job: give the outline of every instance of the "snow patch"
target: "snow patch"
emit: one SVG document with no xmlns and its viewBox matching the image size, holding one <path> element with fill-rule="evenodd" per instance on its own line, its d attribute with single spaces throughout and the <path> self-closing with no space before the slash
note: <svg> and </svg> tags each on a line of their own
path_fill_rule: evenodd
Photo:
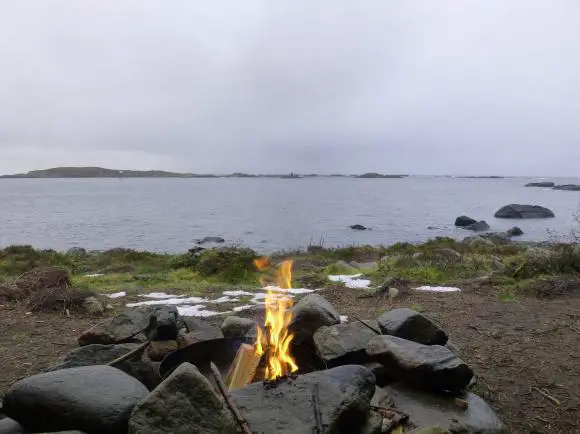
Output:
<svg viewBox="0 0 580 434">
<path fill-rule="evenodd" d="M 341 315 L 340 318 L 340 322 L 343 323 L 349 322 L 348 321 L 348 316 L 344 315 Z"/>
<path fill-rule="evenodd" d="M 129 307 L 134 307 L 146 305 L 180 305 L 188 303 L 205 303 L 209 302 L 209 299 L 197 297 L 189 297 L 185 298 L 174 298 L 157 300 L 143 301 L 145 302 L 130 303 L 125 306 Z"/>
<path fill-rule="evenodd" d="M 230 313 L 230 311 L 224 312 L 218 312 L 214 311 L 206 310 L 204 305 L 178 305 L 177 308 L 179 314 L 183 316 L 202 317 L 209 317 L 223 314 Z"/>
<path fill-rule="evenodd" d="M 102 273 L 95 273 L 93 274 L 88 274 L 84 276 L 87 277 L 91 277 L 91 278 L 104 276 L 104 274 Z"/>
<path fill-rule="evenodd" d="M 262 289 L 268 291 L 287 293 L 290 294 L 303 294 L 315 292 L 315 290 L 304 288 L 295 288 L 283 289 L 279 287 L 273 286 L 267 286 Z"/>
<path fill-rule="evenodd" d="M 329 275 L 328 278 L 331 281 L 336 282 L 340 282 L 344 283 L 347 288 L 356 289 L 363 289 L 361 288 L 367 289 L 370 287 L 371 281 L 367 279 L 359 279 L 363 274 L 356 274 L 354 275 Z"/>
<path fill-rule="evenodd" d="M 228 296 L 223 296 L 219 298 L 214 300 L 210 300 L 209 303 L 218 303 L 236 302 L 240 300 L 236 298 L 231 298 Z"/>
<path fill-rule="evenodd" d="M 422 286 L 414 289 L 418 291 L 439 292 L 460 292 L 461 290 L 460 288 L 454 287 L 431 286 L 430 286 Z"/>
<path fill-rule="evenodd" d="M 235 297 L 247 295 L 254 295 L 254 293 L 246 291 L 240 290 L 233 290 L 231 291 L 223 291 L 223 295 L 227 296 L 231 296 Z"/>
<path fill-rule="evenodd" d="M 186 295 L 172 295 L 162 292 L 153 292 L 151 293 L 138 295 L 141 297 L 143 297 L 155 299 L 169 299 L 173 298 L 186 297 Z"/>
<path fill-rule="evenodd" d="M 240 312 L 255 307 L 255 305 L 242 305 L 240 306 L 234 307 L 233 310 L 235 312 Z"/>
<path fill-rule="evenodd" d="M 122 292 L 118 292 L 109 294 L 102 294 L 109 298 L 114 299 L 124 297 L 128 294 L 124 291 L 120 291 Z"/>
</svg>

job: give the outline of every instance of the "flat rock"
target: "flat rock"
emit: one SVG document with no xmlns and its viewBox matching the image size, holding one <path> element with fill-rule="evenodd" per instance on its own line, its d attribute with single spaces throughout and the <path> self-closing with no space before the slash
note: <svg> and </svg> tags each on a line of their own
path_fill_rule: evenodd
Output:
<svg viewBox="0 0 580 434">
<path fill-rule="evenodd" d="M 470 217 L 466 216 L 463 215 L 456 218 L 455 225 L 456 226 L 460 227 L 464 227 L 468 226 L 477 222 L 476 220 Z"/>
<path fill-rule="evenodd" d="M 129 421 L 129 434 L 237 434 L 237 427 L 229 410 L 225 405 L 221 397 L 217 395 L 208 379 L 202 375 L 196 367 L 188 363 L 183 363 L 170 375 L 144 400 L 135 407 Z"/>
<path fill-rule="evenodd" d="M 224 336 L 221 330 L 218 326 L 211 323 L 209 321 L 198 318 L 192 317 L 183 317 L 184 324 L 187 330 L 189 339 L 198 342 L 206 340 L 216 339 L 223 338 Z"/>
<path fill-rule="evenodd" d="M 337 366 L 343 364 L 363 364 L 369 361 L 365 350 L 368 343 L 377 334 L 361 323 L 357 321 L 354 322 L 329 326 L 322 326 L 316 331 L 313 337 L 316 349 L 321 358 L 330 366 Z M 374 320 L 368 320 L 364 322 L 376 330 L 379 330 L 378 322 Z"/>
<path fill-rule="evenodd" d="M 467 402 L 467 408 L 461 407 L 455 402 L 456 396 L 435 395 L 411 389 L 397 382 L 384 388 L 393 399 L 396 408 L 409 415 L 411 423 L 420 427 L 437 427 L 443 430 L 448 430 L 455 433 L 491 434 L 502 433 L 504 428 L 502 423 L 489 405 L 478 396 L 472 393 L 466 393 L 457 397 Z"/>
<path fill-rule="evenodd" d="M 367 352 L 372 358 L 385 366 L 392 377 L 418 388 L 433 391 L 450 391 L 454 392 L 463 390 L 469 384 L 473 377 L 473 371 L 459 358 L 444 346 L 434 345 L 428 346 L 393 336 L 376 336 L 368 343 Z"/>
<path fill-rule="evenodd" d="M 95 344 L 101 344 L 105 345 L 112 344 L 123 343 L 128 341 L 148 327 L 150 322 L 150 317 L 153 310 L 149 307 L 146 306 L 137 308 L 127 308 L 120 314 L 115 317 L 107 319 L 87 330 L 79 337 L 78 342 L 80 346 Z"/>
<path fill-rule="evenodd" d="M 536 205 L 509 204 L 499 209 L 495 214 L 495 218 L 518 219 L 552 218 L 555 217 L 554 213 L 550 210 L 544 207 Z"/>
<path fill-rule="evenodd" d="M 408 308 L 399 308 L 393 310 L 387 311 L 378 318 L 378 323 L 383 334 L 390 335 L 427 345 L 445 345 L 448 339 L 446 333 L 437 325 L 418 312 Z"/>
<path fill-rule="evenodd" d="M 50 367 L 47 371 L 53 371 L 61 369 L 71 368 L 85 366 L 104 365 L 126 354 L 137 347 L 140 344 L 132 343 L 125 344 L 109 345 L 94 344 L 76 348 L 67 354 L 61 357 L 54 366 Z"/>
<path fill-rule="evenodd" d="M 7 415 L 19 422 L 29 431 L 42 432 L 69 430 L 80 430 L 96 434 L 126 434 L 128 420 L 134 406 L 149 394 L 144 385 L 132 377 L 113 367 L 107 366 L 91 366 L 59 370 L 35 375 L 16 382 L 9 390 L 4 398 L 4 409 Z"/>
<path fill-rule="evenodd" d="M 257 336 L 257 322 L 251 319 L 234 316 L 228 316 L 224 321 L 221 326 L 221 331 L 224 337 L 228 338 L 252 336 Z"/>
<path fill-rule="evenodd" d="M 289 327 L 291 331 L 295 334 L 294 343 L 299 344 L 311 341 L 316 330 L 323 326 L 331 326 L 340 323 L 340 315 L 330 302 L 318 294 L 310 294 L 300 299 L 293 309 L 293 317 Z"/>
<path fill-rule="evenodd" d="M 311 434 L 316 426 L 312 404 L 313 393 L 317 384 L 322 424 L 326 426 L 328 434 L 347 434 L 359 432 L 360 428 L 367 421 L 371 399 L 375 392 L 375 380 L 373 374 L 366 368 L 356 365 L 347 365 L 339 367 L 298 376 L 295 380 L 285 380 L 270 388 L 265 388 L 262 383 L 254 383 L 243 388 L 232 391 L 232 395 L 241 412 L 245 415 L 253 431 L 261 433 L 296 434 Z"/>
<path fill-rule="evenodd" d="M 490 227 L 486 221 L 482 220 L 477 222 L 476 222 L 467 226 L 463 227 L 464 229 L 473 231 L 477 232 L 482 231 L 486 231 L 490 229 Z"/>
</svg>

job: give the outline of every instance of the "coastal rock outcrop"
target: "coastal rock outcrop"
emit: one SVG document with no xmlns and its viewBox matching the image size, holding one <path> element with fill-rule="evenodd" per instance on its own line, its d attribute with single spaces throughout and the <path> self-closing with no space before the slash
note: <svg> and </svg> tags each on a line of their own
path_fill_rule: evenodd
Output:
<svg viewBox="0 0 580 434">
<path fill-rule="evenodd" d="M 536 205 L 509 204 L 499 209 L 495 214 L 495 218 L 514 219 L 530 219 L 551 218 L 555 217 L 554 213 L 547 208 Z"/>
<path fill-rule="evenodd" d="M 537 187 L 550 188 L 555 187 L 555 183 L 553 182 L 533 182 L 526 184 L 525 187 Z"/>
</svg>

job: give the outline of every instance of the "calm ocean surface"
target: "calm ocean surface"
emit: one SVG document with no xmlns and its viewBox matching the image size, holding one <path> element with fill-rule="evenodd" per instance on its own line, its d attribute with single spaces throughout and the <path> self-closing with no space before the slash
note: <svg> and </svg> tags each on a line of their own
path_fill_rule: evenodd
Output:
<svg viewBox="0 0 580 434">
<path fill-rule="evenodd" d="M 76 246 L 94 249 L 120 247 L 169 252 L 184 251 L 191 247 L 194 239 L 206 236 L 222 236 L 229 242 L 241 243 L 264 253 L 305 246 L 323 240 L 325 246 L 356 244 L 390 244 L 400 241 L 416 242 L 437 236 L 461 238 L 471 234 L 453 227 L 455 217 L 462 214 L 487 221 L 493 230 L 504 230 L 516 224 L 524 230 L 523 240 L 546 240 L 549 230 L 567 234 L 573 223 L 573 215 L 580 201 L 580 193 L 523 187 L 532 178 L 478 179 L 411 177 L 402 179 L 361 179 L 339 178 L 271 179 L 0 179 L 0 246 L 15 244 L 30 244 L 36 247 L 63 250 Z M 494 219 L 493 215 L 498 208 L 509 203 L 538 204 L 552 209 L 556 215 L 555 219 L 514 221 Z M 356 223 L 371 227 L 372 231 L 353 231 L 347 227 Z M 580 183 L 579 179 L 553 179 L 557 183 Z"/>
</svg>

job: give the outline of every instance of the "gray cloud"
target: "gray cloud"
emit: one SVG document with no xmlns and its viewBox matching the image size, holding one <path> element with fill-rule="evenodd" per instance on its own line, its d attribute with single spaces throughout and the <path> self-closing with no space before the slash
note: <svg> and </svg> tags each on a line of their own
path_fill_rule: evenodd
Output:
<svg viewBox="0 0 580 434">
<path fill-rule="evenodd" d="M 257 171 L 444 173 L 460 174 L 577 175 L 577 162 L 580 156 L 580 31 L 577 26 L 580 4 L 576 0 L 526 1 L 513 0 L 413 2 L 326 0 L 315 2 L 221 1 L 204 3 L 127 0 L 121 2 L 46 0 L 24 0 L 3 5 L 0 27 L 0 172 L 9 173 L 56 165 L 101 165 L 110 167 L 151 168 L 205 172 Z"/>
</svg>

